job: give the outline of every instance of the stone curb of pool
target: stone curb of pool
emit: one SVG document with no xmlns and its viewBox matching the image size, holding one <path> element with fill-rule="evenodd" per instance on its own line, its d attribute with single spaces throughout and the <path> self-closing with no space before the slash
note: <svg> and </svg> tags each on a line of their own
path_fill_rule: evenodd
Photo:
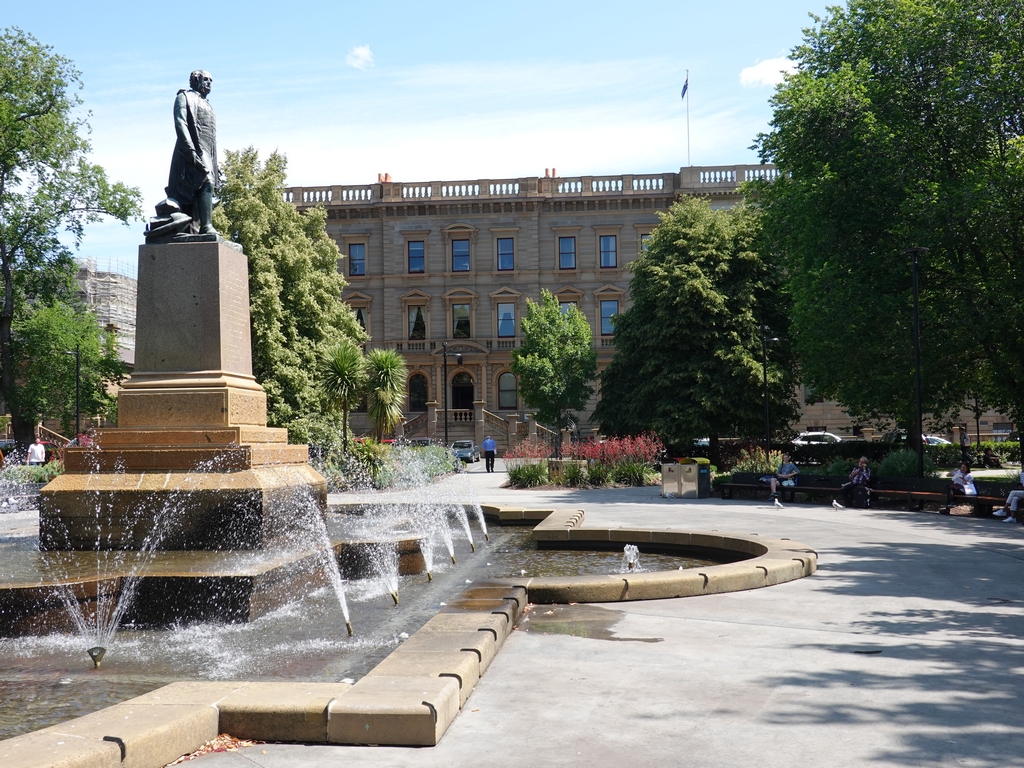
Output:
<svg viewBox="0 0 1024 768">
<path fill-rule="evenodd" d="M 516 624 L 528 603 L 606 602 L 668 598 L 753 589 L 778 584 L 814 573 L 818 557 L 814 551 L 793 541 L 664 529 L 582 528 L 582 509 L 531 510 L 484 506 L 485 515 L 504 524 L 537 524 L 532 535 L 542 546 L 558 546 L 558 542 L 609 547 L 611 542 L 655 545 L 660 548 L 705 548 L 736 551 L 751 557 L 743 561 L 686 570 L 617 575 L 498 580 L 469 587 L 355 684 L 292 682 L 178 682 L 80 718 L 0 742 L 0 764 L 7 768 L 50 766 L 65 768 L 157 768 L 193 751 L 221 733 L 259 741 L 404 746 L 435 746 L 463 707 L 476 684 Z"/>
</svg>

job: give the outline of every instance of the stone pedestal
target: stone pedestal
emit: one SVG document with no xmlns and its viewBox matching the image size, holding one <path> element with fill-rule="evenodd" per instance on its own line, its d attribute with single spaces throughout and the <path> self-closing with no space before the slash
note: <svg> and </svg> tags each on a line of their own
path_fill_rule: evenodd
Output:
<svg viewBox="0 0 1024 768">
<path fill-rule="evenodd" d="M 118 396 L 118 428 L 99 431 L 95 447 L 65 450 L 65 473 L 46 486 L 40 494 L 40 548 L 45 549 L 261 549 L 309 524 L 309 514 L 296 514 L 297 505 L 321 515 L 326 511 L 326 482 L 308 463 L 308 446 L 287 444 L 287 430 L 266 427 L 266 396 L 252 374 L 247 260 L 244 254 L 219 242 L 140 246 L 139 257 L 135 371 Z"/>
</svg>

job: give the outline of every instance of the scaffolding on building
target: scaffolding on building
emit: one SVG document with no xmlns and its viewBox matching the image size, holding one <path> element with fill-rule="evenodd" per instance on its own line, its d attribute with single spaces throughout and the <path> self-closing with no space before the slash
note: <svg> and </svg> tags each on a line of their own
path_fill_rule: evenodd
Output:
<svg viewBox="0 0 1024 768">
<path fill-rule="evenodd" d="M 103 265 L 106 269 L 100 270 L 94 258 L 79 259 L 77 279 L 80 289 L 77 296 L 96 314 L 100 326 L 116 331 L 119 348 L 135 351 L 135 334 L 137 291 L 136 266 L 134 262 L 106 259 Z"/>
</svg>

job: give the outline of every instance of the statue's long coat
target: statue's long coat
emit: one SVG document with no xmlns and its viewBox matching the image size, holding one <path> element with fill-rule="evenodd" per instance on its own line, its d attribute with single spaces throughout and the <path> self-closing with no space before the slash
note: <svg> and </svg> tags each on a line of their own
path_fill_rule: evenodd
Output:
<svg viewBox="0 0 1024 768">
<path fill-rule="evenodd" d="M 193 90 L 179 90 L 174 105 L 174 121 L 177 138 L 171 164 L 166 194 L 185 208 L 191 205 L 197 193 L 208 180 L 215 185 L 219 176 L 216 141 L 216 118 L 212 106 L 202 95 Z M 194 151 L 201 155 L 202 167 L 195 165 L 193 161 Z"/>
</svg>

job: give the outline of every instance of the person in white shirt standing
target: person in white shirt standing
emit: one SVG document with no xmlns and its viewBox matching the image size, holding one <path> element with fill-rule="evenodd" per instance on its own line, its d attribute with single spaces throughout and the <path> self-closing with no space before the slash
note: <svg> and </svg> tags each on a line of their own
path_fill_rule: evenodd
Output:
<svg viewBox="0 0 1024 768">
<path fill-rule="evenodd" d="M 42 443 L 41 438 L 37 437 L 35 442 L 28 449 L 27 461 L 28 465 L 41 465 L 45 464 L 45 448 Z"/>
</svg>

